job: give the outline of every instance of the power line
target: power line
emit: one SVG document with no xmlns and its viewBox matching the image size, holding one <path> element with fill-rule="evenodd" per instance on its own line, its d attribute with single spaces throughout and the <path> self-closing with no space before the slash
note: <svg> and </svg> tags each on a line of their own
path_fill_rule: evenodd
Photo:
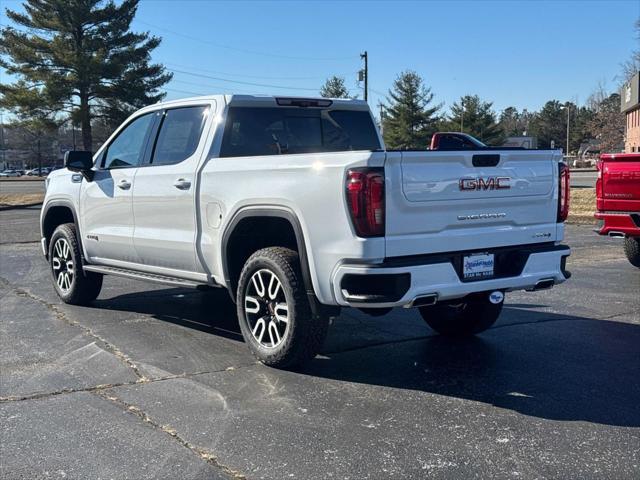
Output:
<svg viewBox="0 0 640 480">
<path fill-rule="evenodd" d="M 231 73 L 213 70 L 203 69 L 204 68 L 178 64 L 171 62 L 160 62 L 169 67 L 175 67 L 190 70 L 195 70 L 203 72 L 223 75 L 229 77 L 239 77 L 270 80 L 309 80 L 326 79 L 328 75 L 321 75 L 301 77 L 291 76 L 270 76 L 252 75 L 235 73 Z M 334 75 L 345 77 L 351 74 L 341 73 L 340 73 Z"/>
<path fill-rule="evenodd" d="M 387 97 L 387 93 L 384 93 L 378 90 L 374 89 L 369 86 L 369 90 L 379 95 Z"/>
<path fill-rule="evenodd" d="M 181 80 L 177 80 L 173 79 L 171 83 L 178 83 L 187 85 L 196 86 L 203 88 L 212 89 L 216 89 L 220 91 L 215 93 L 220 93 L 227 92 L 230 86 L 224 86 L 211 84 L 207 83 L 197 82 L 192 82 Z M 234 90 L 233 94 L 234 93 L 238 93 L 242 92 L 249 93 L 264 93 L 264 90 L 250 90 L 242 89 L 239 91 Z"/>
<path fill-rule="evenodd" d="M 176 89 L 170 88 L 163 88 L 165 87 L 161 88 L 161 89 L 167 92 L 172 92 L 197 96 L 201 96 L 206 95 L 206 94 Z"/>
<path fill-rule="evenodd" d="M 225 78 L 208 75 L 197 73 L 190 72 L 182 70 L 172 69 L 168 69 L 170 72 L 183 74 L 197 77 L 211 79 L 226 82 L 244 85 L 272 88 L 292 90 L 318 91 L 318 88 L 311 88 L 301 87 L 287 86 L 268 84 L 241 81 L 239 80 L 233 80 Z"/>
<path fill-rule="evenodd" d="M 137 19 L 135 19 L 134 22 L 142 24 L 152 28 L 164 31 L 168 33 L 194 41 L 196 41 L 220 48 L 239 52 L 243 53 L 278 58 L 282 58 L 295 60 L 316 61 L 354 60 L 357 56 L 329 57 L 307 57 L 283 55 L 269 52 L 257 51 L 220 44 L 204 39 L 196 37 L 172 30 Z"/>
</svg>

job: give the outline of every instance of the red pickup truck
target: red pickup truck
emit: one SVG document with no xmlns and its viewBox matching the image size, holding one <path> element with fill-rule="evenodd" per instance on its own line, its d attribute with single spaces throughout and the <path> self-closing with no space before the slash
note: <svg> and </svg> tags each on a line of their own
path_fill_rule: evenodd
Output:
<svg viewBox="0 0 640 480">
<path fill-rule="evenodd" d="M 603 154 L 597 163 L 598 175 L 596 183 L 596 211 L 595 216 L 600 222 L 597 232 L 602 235 L 624 238 L 624 251 L 631 264 L 640 268 L 640 153 L 630 153 L 628 154 Z"/>
</svg>

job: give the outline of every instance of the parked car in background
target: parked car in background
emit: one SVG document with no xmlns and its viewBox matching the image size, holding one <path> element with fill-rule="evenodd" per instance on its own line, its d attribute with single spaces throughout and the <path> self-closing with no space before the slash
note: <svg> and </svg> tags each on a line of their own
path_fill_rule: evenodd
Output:
<svg viewBox="0 0 640 480">
<path fill-rule="evenodd" d="M 27 171 L 26 174 L 28 176 L 46 176 L 50 173 L 50 169 L 46 167 L 44 167 L 40 169 L 36 168 Z"/>
<path fill-rule="evenodd" d="M 629 153 L 627 154 L 602 154 L 597 164 L 598 174 L 596 185 L 596 210 L 595 217 L 601 222 L 596 231 L 600 234 L 624 239 L 624 251 L 630 263 L 640 269 L 640 153 Z"/>
<path fill-rule="evenodd" d="M 15 170 L 5 170 L 1 172 L 0 173 L 0 177 L 20 177 L 21 175 L 21 173 Z"/>
</svg>

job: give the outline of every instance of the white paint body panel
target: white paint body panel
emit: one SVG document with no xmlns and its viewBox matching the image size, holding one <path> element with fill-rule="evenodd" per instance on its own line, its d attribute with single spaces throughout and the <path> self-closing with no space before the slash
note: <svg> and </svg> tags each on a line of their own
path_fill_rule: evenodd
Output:
<svg viewBox="0 0 640 480">
<path fill-rule="evenodd" d="M 274 97 L 213 96 L 158 104 L 139 111 L 134 116 L 169 107 L 209 103 L 213 108 L 195 154 L 177 165 L 151 166 L 95 174 L 112 178 L 72 185 L 69 171 L 52 174 L 45 201 L 68 197 L 77 211 L 85 257 L 92 263 L 133 269 L 224 285 L 222 249 L 223 235 L 237 213 L 246 209 L 267 208 L 286 210 L 297 217 L 304 239 L 313 289 L 321 304 L 355 306 L 344 299 L 339 287 L 343 274 L 411 272 L 411 287 L 404 297 L 390 306 L 407 305 L 418 295 L 435 292 L 443 299 L 459 297 L 478 290 L 530 288 L 543 277 L 563 282 L 558 251 L 531 255 L 520 277 L 462 283 L 449 263 L 389 269 L 377 267 L 385 258 L 539 243 L 560 243 L 565 229 L 556 222 L 558 154 L 548 151 L 504 151 L 498 167 L 476 168 L 471 165 L 472 152 L 408 152 L 362 151 L 253 157 L 218 157 L 228 106 L 275 106 Z M 345 200 L 345 175 L 350 167 L 384 167 L 386 196 L 386 237 L 364 239 L 355 236 Z M 458 179 L 467 176 L 508 176 L 513 179 L 510 190 L 461 192 L 458 188 Z M 109 187 L 123 175 L 132 180 L 132 189 L 118 192 Z M 369 110 L 363 101 L 336 101 L 333 107 Z M 504 217 L 461 221 L 458 216 L 502 212 Z M 179 177 L 191 180 L 191 188 L 183 191 L 172 186 Z M 91 234 L 99 235 L 99 243 L 86 238 Z M 365 305 L 383 307 L 389 304 Z"/>
</svg>

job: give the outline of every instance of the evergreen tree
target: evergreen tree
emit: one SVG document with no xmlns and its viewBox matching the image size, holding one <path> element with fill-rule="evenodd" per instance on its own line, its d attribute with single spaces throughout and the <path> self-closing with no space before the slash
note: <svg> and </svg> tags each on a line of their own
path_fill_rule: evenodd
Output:
<svg viewBox="0 0 640 480">
<path fill-rule="evenodd" d="M 516 136 L 523 135 L 519 128 L 520 124 L 519 119 L 520 115 L 516 107 L 508 107 L 504 109 L 500 115 L 499 121 L 500 125 L 504 132 L 505 136 Z"/>
<path fill-rule="evenodd" d="M 570 153 L 577 154 L 582 144 L 585 143 L 592 138 L 591 132 L 589 131 L 589 127 L 595 113 L 586 107 L 578 107 L 571 103 L 570 120 L 569 147 Z M 620 114 L 621 118 L 624 115 Z"/>
<path fill-rule="evenodd" d="M 414 71 L 405 71 L 396 78 L 387 98 L 388 104 L 385 109 L 385 114 L 382 120 L 383 132 L 385 142 L 388 148 L 417 149 L 423 149 L 428 147 L 430 138 L 435 132 L 439 118 L 437 114 L 442 105 L 432 105 L 434 96 L 430 88 L 425 87 L 423 79 Z"/>
<path fill-rule="evenodd" d="M 496 115 L 492 109 L 492 103 L 483 101 L 476 95 L 466 95 L 452 105 L 450 114 L 448 118 L 449 129 L 455 131 L 461 131 L 471 135 L 480 140 L 488 145 L 501 145 L 505 137 L 502 126 L 497 122 Z"/>
<path fill-rule="evenodd" d="M 530 128 L 531 134 L 538 138 L 538 148 L 550 148 L 552 140 L 556 148 L 564 148 L 566 141 L 566 121 L 567 114 L 564 105 L 556 100 L 551 100 L 546 103 L 540 111 L 536 114 L 531 123 Z"/>
<path fill-rule="evenodd" d="M 17 26 L 6 26 L 0 32 L 0 65 L 9 73 L 17 76 L 18 82 L 8 85 L 0 85 L 1 96 L 0 106 L 12 111 L 21 110 L 27 115 L 34 95 L 39 98 L 38 109 L 52 114 L 67 113 L 81 126 L 83 143 L 86 150 L 92 150 L 92 119 L 103 118 L 112 125 L 119 123 L 134 110 L 162 99 L 164 95 L 159 89 L 171 79 L 171 75 L 165 71 L 163 66 L 150 63 L 150 54 L 160 43 L 160 38 L 144 33 L 134 33 L 129 30 L 140 0 L 124 0 L 119 6 L 112 0 L 27 0 L 24 5 L 25 12 L 21 13 L 7 9 L 6 14 Z"/>
<path fill-rule="evenodd" d="M 345 79 L 334 75 L 327 79 L 324 84 L 321 88 L 319 93 L 322 97 L 329 98 L 351 98 L 349 91 L 345 84 Z"/>
</svg>

